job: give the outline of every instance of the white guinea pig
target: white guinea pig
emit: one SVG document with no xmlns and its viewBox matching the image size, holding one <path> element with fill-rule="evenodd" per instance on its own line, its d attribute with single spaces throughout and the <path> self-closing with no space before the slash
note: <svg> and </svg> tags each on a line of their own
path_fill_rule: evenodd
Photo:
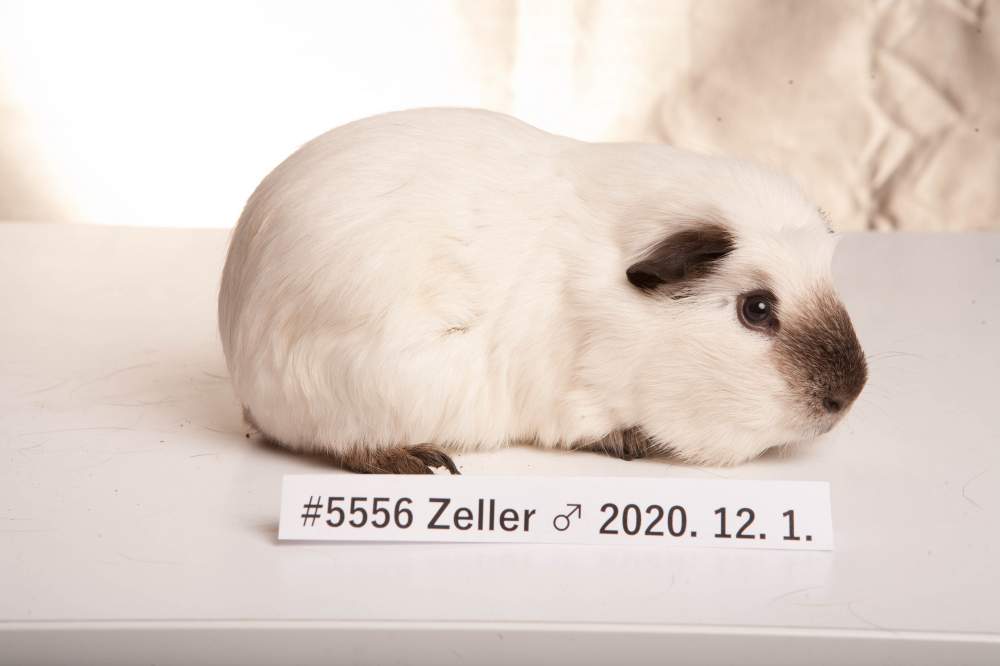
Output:
<svg viewBox="0 0 1000 666">
<path fill-rule="evenodd" d="M 306 144 L 267 176 L 250 198 L 234 233 L 222 280 L 219 307 L 221 337 L 231 377 L 249 423 L 272 441 L 296 450 L 326 453 L 346 469 L 362 472 L 427 473 L 434 466 L 457 472 L 446 450 L 491 450 L 524 441 L 551 448 L 602 450 L 626 458 L 665 453 L 696 463 L 733 465 L 770 448 L 811 439 L 830 429 L 852 404 L 866 381 L 866 362 L 852 325 L 831 284 L 830 266 L 835 240 L 818 211 L 783 177 L 745 162 L 694 154 L 662 145 L 586 143 L 543 132 L 505 115 L 478 110 L 425 109 L 379 115 L 334 129 Z"/>
</svg>

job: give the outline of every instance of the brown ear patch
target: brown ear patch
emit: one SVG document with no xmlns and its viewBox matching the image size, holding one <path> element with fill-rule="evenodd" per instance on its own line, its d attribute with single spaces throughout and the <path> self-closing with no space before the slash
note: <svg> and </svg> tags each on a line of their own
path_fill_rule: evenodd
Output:
<svg viewBox="0 0 1000 666">
<path fill-rule="evenodd" d="M 643 291 L 650 292 L 666 287 L 672 290 L 693 280 L 705 277 L 713 271 L 719 261 L 735 249 L 735 238 L 727 228 L 717 223 L 705 223 L 697 227 L 673 233 L 653 247 L 644 258 L 630 266 L 625 273 L 629 282 Z"/>
<path fill-rule="evenodd" d="M 867 366 L 865 357 L 848 314 L 838 299 L 830 293 L 819 293 L 790 319 L 784 318 L 781 331 L 775 340 L 774 351 L 778 365 L 794 391 L 818 413 L 842 411 L 848 407 L 860 393 L 867 381 Z"/>
</svg>

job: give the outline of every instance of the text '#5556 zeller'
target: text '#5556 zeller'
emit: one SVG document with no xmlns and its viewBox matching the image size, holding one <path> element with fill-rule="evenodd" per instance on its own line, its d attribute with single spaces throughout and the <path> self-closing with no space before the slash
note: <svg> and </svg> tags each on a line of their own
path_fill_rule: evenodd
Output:
<svg viewBox="0 0 1000 666">
<path fill-rule="evenodd" d="M 664 547 L 693 546 L 833 550 L 829 484 L 825 482 L 610 478 L 480 477 L 369 475 L 293 475 L 284 477 L 279 534 L 280 540 L 510 542 L 655 545 Z"/>
</svg>

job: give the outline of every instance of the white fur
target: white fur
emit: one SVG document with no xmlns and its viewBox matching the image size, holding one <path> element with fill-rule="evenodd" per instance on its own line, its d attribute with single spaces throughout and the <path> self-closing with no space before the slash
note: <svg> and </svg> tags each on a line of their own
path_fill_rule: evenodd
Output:
<svg viewBox="0 0 1000 666">
<path fill-rule="evenodd" d="M 546 133 L 504 115 L 478 110 L 426 109 L 380 115 L 337 128 L 308 143 L 268 175 L 250 199 L 237 226 L 223 276 L 219 307 L 222 341 L 236 393 L 264 431 L 294 449 L 341 451 L 358 445 L 373 448 L 429 442 L 457 450 L 494 449 L 521 440 L 556 448 L 596 439 L 615 429 L 635 426 L 688 460 L 732 464 L 753 457 L 767 448 L 812 437 L 817 427 L 803 415 L 769 356 L 771 341 L 739 324 L 734 299 L 768 276 L 786 314 L 817 288 L 828 288 L 833 241 L 815 208 L 784 178 L 744 162 L 698 155 L 659 145 L 584 143 Z M 736 233 L 738 246 L 699 297 L 676 300 L 641 293 L 625 279 L 626 268 L 665 236 L 708 217 L 723 218 Z"/>
</svg>

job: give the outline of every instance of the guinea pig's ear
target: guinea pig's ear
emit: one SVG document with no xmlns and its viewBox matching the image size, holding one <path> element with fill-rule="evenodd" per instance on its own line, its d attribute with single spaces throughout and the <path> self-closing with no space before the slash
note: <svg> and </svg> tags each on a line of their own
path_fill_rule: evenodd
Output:
<svg viewBox="0 0 1000 666">
<path fill-rule="evenodd" d="M 735 249 L 735 240 L 728 228 L 716 223 L 704 223 L 699 226 L 676 232 L 661 241 L 649 251 L 645 257 L 628 268 L 626 274 L 629 281 L 642 291 L 653 291 L 664 285 L 672 287 L 709 274 L 717 262 Z"/>
</svg>

